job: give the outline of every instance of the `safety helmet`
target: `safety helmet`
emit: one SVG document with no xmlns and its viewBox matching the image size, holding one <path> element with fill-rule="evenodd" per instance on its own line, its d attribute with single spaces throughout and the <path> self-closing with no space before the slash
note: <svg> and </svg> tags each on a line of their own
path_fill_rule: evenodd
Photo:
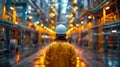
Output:
<svg viewBox="0 0 120 67">
<path fill-rule="evenodd" d="M 57 34 L 66 34 L 66 30 L 67 30 L 66 26 L 62 24 L 60 24 L 56 26 L 56 31 L 55 29 L 56 33 Z"/>
</svg>

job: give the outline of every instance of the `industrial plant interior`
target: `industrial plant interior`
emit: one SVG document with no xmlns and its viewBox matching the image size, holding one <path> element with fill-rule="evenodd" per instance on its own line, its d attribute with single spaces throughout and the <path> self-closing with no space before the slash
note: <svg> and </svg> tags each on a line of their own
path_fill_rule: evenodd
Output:
<svg viewBox="0 0 120 67">
<path fill-rule="evenodd" d="M 56 34 L 56 29 L 57 25 L 61 24 L 65 26 L 67 30 L 65 34 L 65 38 L 66 38 L 68 43 L 69 43 L 74 47 L 76 55 L 76 67 L 120 67 L 120 0 L 0 0 L 0 67 L 46 67 L 44 62 L 45 58 L 44 59 L 46 49 L 51 43 L 55 41 L 57 35 Z M 58 63 L 60 59 L 58 56 Z"/>
</svg>

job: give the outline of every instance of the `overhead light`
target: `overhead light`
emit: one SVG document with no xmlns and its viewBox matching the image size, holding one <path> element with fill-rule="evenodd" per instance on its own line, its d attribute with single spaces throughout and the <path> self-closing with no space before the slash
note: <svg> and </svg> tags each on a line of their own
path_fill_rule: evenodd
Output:
<svg viewBox="0 0 120 67">
<path fill-rule="evenodd" d="M 18 22 L 15 22 L 15 24 L 18 24 Z"/>
<path fill-rule="evenodd" d="M 27 14 L 27 12 L 24 13 Z"/>
<path fill-rule="evenodd" d="M 10 7 L 11 10 L 14 10 L 14 7 Z"/>
<path fill-rule="evenodd" d="M 74 7 L 77 11 L 78 7 L 77 6 Z"/>
<path fill-rule="evenodd" d="M 73 4 L 77 4 L 77 0 L 73 0 Z"/>
<path fill-rule="evenodd" d="M 42 27 L 45 25 L 41 24 L 41 28 Z"/>
<path fill-rule="evenodd" d="M 85 22 L 81 21 L 81 25 L 82 24 Z"/>
<path fill-rule="evenodd" d="M 106 6 L 106 10 L 110 9 L 109 5 L 107 8 Z"/>
<path fill-rule="evenodd" d="M 38 21 L 37 20 L 35 24 L 37 25 L 41 22 Z"/>
<path fill-rule="evenodd" d="M 27 17 L 30 19 L 33 19 L 33 17 L 31 16 Z"/>
<path fill-rule="evenodd" d="M 35 22 L 38 24 L 41 22 L 37 21 Z"/>
<path fill-rule="evenodd" d="M 44 38 L 49 38 L 49 36 L 48 35 L 44 35 Z"/>
<path fill-rule="evenodd" d="M 67 5 L 66 3 L 61 6 L 65 7 L 67 6 Z"/>
<path fill-rule="evenodd" d="M 5 28 L 2 28 L 2 31 L 5 31 Z"/>
<path fill-rule="evenodd" d="M 79 27 L 79 24 L 76 24 L 77 27 Z"/>
<path fill-rule="evenodd" d="M 88 15 L 88 19 L 91 19 L 93 17 L 89 16 Z"/>
<path fill-rule="evenodd" d="M 28 8 L 30 11 L 32 9 L 30 5 L 29 4 Z"/>
<path fill-rule="evenodd" d="M 31 10 L 26 11 L 29 13 L 31 13 Z"/>
<path fill-rule="evenodd" d="M 112 33 L 117 32 L 117 30 L 113 30 L 110 32 L 114 32 Z"/>
</svg>

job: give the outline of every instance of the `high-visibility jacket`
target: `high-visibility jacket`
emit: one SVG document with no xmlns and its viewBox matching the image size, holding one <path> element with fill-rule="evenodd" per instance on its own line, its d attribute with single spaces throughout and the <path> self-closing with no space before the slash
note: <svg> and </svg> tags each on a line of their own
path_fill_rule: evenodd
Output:
<svg viewBox="0 0 120 67">
<path fill-rule="evenodd" d="M 58 41 L 54 42 L 48 46 L 46 50 L 45 57 L 44 61 L 45 67 L 76 67 L 76 54 L 74 48 L 70 43 L 62 41 Z"/>
</svg>

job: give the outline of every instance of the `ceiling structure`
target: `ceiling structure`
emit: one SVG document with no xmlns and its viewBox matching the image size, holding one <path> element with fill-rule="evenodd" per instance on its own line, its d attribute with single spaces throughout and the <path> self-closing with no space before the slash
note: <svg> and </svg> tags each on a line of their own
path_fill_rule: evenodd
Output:
<svg viewBox="0 0 120 67">
<path fill-rule="evenodd" d="M 50 21 L 53 19 L 50 17 L 49 18 L 49 14 L 53 12 L 55 15 L 54 19 L 54 23 L 55 27 L 56 25 L 61 23 L 67 25 L 69 24 L 69 17 L 68 19 L 69 14 L 73 13 L 72 12 L 72 8 L 75 6 L 77 6 L 77 0 L 15 0 L 13 4 L 15 3 L 16 5 L 16 3 L 27 2 L 26 10 L 25 15 L 26 13 L 26 19 L 30 17 L 35 18 L 37 16 L 38 16 L 37 18 L 40 22 L 40 23 L 44 24 L 44 25 L 49 27 L 50 23 L 51 25 Z M 23 6 L 15 6 L 17 10 L 17 16 L 21 17 L 22 15 Z M 51 9 L 51 5 L 54 5 L 54 11 L 55 9 L 54 13 Z M 34 22 L 35 22 L 33 18 L 31 21 Z"/>
</svg>

